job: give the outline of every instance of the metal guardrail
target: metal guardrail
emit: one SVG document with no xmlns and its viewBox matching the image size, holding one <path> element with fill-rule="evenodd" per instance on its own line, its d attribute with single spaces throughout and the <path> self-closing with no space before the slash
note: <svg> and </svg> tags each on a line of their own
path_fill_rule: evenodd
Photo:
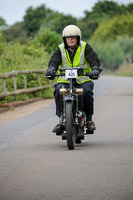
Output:
<svg viewBox="0 0 133 200">
<path fill-rule="evenodd" d="M 44 73 L 45 71 L 46 73 L 46 69 L 42 70 L 44 69 L 40 69 L 36 70 L 27 70 L 13 71 L 6 73 L 0 73 L 0 79 L 4 80 L 3 81 L 3 91 L 4 92 L 0 93 L 0 99 L 1 99 L 8 96 L 15 96 L 19 94 L 26 93 L 31 93 L 40 91 L 44 89 L 50 88 L 52 85 L 49 80 L 49 82 L 48 85 L 42 86 L 41 87 L 40 78 L 40 74 Z M 31 74 L 34 73 L 36 74 L 38 86 L 36 87 L 31 88 L 27 88 L 27 79 L 26 75 L 29 74 Z M 22 89 L 17 89 L 17 82 L 16 78 L 19 74 L 23 74 L 24 76 L 24 88 Z M 8 78 L 12 78 L 13 76 L 14 87 L 14 91 L 7 91 L 6 84 L 6 79 Z"/>
</svg>

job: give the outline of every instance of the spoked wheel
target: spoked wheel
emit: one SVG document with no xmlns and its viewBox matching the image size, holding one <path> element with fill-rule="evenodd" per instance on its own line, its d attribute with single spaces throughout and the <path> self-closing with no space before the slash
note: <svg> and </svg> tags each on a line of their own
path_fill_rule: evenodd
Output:
<svg viewBox="0 0 133 200">
<path fill-rule="evenodd" d="M 74 121 L 73 110 L 73 106 L 72 102 L 66 102 L 66 133 L 67 145 L 69 150 L 73 150 L 75 147 L 75 132 Z"/>
</svg>

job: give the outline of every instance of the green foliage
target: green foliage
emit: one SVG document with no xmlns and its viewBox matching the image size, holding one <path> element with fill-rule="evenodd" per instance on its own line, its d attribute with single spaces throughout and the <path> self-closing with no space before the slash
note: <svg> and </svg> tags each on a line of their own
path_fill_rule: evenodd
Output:
<svg viewBox="0 0 133 200">
<path fill-rule="evenodd" d="M 27 30 L 25 28 L 24 22 L 18 22 L 16 23 L 7 29 L 3 30 L 5 39 L 9 42 L 10 41 L 14 41 L 22 43 L 26 42 L 28 34 Z"/>
<path fill-rule="evenodd" d="M 86 41 L 92 37 L 93 33 L 96 29 L 97 28 L 99 23 L 92 19 L 90 20 L 81 19 L 81 20 L 77 22 L 78 27 L 82 30 L 82 40 L 85 40 Z"/>
<path fill-rule="evenodd" d="M 47 99 L 53 98 L 53 96 L 54 88 L 49 88 L 46 90 L 41 91 L 43 99 L 44 98 L 49 98 Z"/>
<path fill-rule="evenodd" d="M 111 22 L 112 17 L 116 17 L 117 20 L 116 25 L 118 24 L 119 26 L 119 17 L 121 20 L 121 15 L 127 15 L 128 12 L 133 14 L 133 3 L 128 4 L 127 6 L 123 5 L 120 5 L 112 0 L 111 1 L 105 0 L 101 1 L 98 1 L 94 6 L 91 11 L 85 10 L 84 13 L 84 17 L 80 19 L 75 18 L 71 15 L 65 15 L 62 13 L 58 13 L 60 12 L 53 11 L 48 8 L 43 4 L 38 7 L 34 8 L 31 6 L 27 9 L 25 14 L 24 17 L 24 21 L 19 23 L 16 23 L 12 26 L 7 28 L 4 32 L 4 36 L 6 37 L 7 41 L 11 41 L 16 40 L 20 42 L 20 43 L 24 43 L 26 38 L 30 36 L 36 37 L 36 33 L 40 30 L 40 26 L 41 27 L 50 29 L 55 32 L 61 35 L 63 28 L 69 24 L 75 24 L 79 26 L 81 28 L 82 32 L 82 39 L 87 41 L 89 39 L 93 36 L 93 34 L 97 29 L 99 25 L 102 27 L 99 32 L 105 32 L 106 28 L 106 25 L 108 29 L 108 27 Z M 113 34 L 117 33 L 118 30 L 114 30 Z M 112 31 L 112 27 L 110 24 L 110 28 Z M 126 20 L 124 23 L 126 24 Z M 101 24 L 103 21 L 103 25 Z M 128 16 L 131 17 L 132 19 L 132 16 Z"/>
<path fill-rule="evenodd" d="M 119 66 L 119 64 L 123 63 L 124 59 L 125 61 L 124 53 L 119 45 L 119 43 L 115 41 L 111 41 L 111 42 L 109 41 L 105 43 L 99 41 L 99 43 L 97 40 L 97 43 L 93 43 L 92 45 L 97 53 L 98 53 L 99 59 L 100 57 L 101 64 L 104 68 L 108 69 L 113 70 L 117 69 Z"/>
<path fill-rule="evenodd" d="M 26 43 L 21 45 L 20 43 L 10 43 L 5 42 L 5 44 L 3 48 L 3 52 L 0 55 L 0 73 L 5 73 L 10 71 L 19 70 L 42 69 L 46 69 L 48 65 L 48 63 L 50 56 L 45 52 L 44 51 L 44 47 L 40 46 L 39 44 L 35 44 L 32 39 L 28 39 Z M 28 88 L 38 86 L 36 76 L 33 72 L 33 74 L 28 74 L 27 77 L 27 83 Z M 39 96 L 39 92 L 34 94 L 22 94 L 17 97 L 17 100 L 22 100 L 30 98 Z M 17 88 L 20 89 L 24 88 L 24 75 L 20 74 L 17 78 Z M 14 87 L 13 80 L 14 79 L 11 78 L 7 79 L 6 84 L 7 90 L 12 91 Z M 44 74 L 41 74 L 40 79 L 42 85 L 48 85 L 48 80 L 44 79 Z M 6 100 L 9 101 L 14 101 L 14 97 L 7 97 Z M 0 92 L 2 92 L 2 81 L 0 78 Z"/>
<path fill-rule="evenodd" d="M 6 45 L 4 45 L 3 53 L 0 56 L 0 73 L 3 73 L 8 72 L 13 70 L 30 69 L 42 69 L 47 68 L 47 66 L 49 58 L 48 54 L 45 52 L 44 51 L 44 47 L 42 47 L 38 44 L 34 44 L 32 40 L 30 39 L 26 41 L 28 42 L 26 43 L 21 45 L 20 43 L 6 43 Z"/>
<path fill-rule="evenodd" d="M 133 13 L 133 3 L 129 3 L 127 6 L 127 8 L 128 12 L 129 12 Z"/>
<path fill-rule="evenodd" d="M 125 37 L 121 36 L 117 38 L 118 45 L 119 45 L 124 53 L 124 54 L 127 58 L 127 56 L 132 56 L 133 54 L 133 37 L 131 38 L 127 36 L 123 36 Z"/>
<path fill-rule="evenodd" d="M 103 22 L 101 23 L 93 35 L 91 39 L 91 41 L 94 41 L 99 40 L 103 41 L 103 42 L 108 40 L 115 39 L 119 36 L 124 36 L 128 35 L 129 37 L 133 37 L 133 25 L 132 27 L 133 21 L 133 13 L 128 13 L 125 15 L 123 15 L 115 17 L 109 21 Z"/>
<path fill-rule="evenodd" d="M 44 28 L 49 28 L 53 31 L 57 32 L 58 34 L 62 34 L 62 29 L 63 31 L 64 27 L 70 24 L 75 24 L 77 23 L 77 19 L 76 18 L 71 16 L 72 15 L 65 15 L 61 13 L 57 12 L 51 12 L 45 19 L 43 25 Z"/>
<path fill-rule="evenodd" d="M 111 17 L 119 13 L 121 14 L 126 12 L 126 6 L 124 10 L 124 6 L 122 6 L 122 7 L 117 4 L 117 3 L 113 1 L 109 1 L 105 0 L 103 1 L 97 1 L 99 2 L 95 4 L 93 8 L 93 12 L 96 13 L 100 14 L 99 15 L 99 16 L 104 14 L 102 13 L 109 15 Z"/>
<path fill-rule="evenodd" d="M 133 13 L 133 4 L 130 4 L 126 6 L 124 5 L 120 5 L 113 1 L 110 1 L 105 0 L 101 1 L 98 1 L 94 6 L 92 9 L 92 11 L 85 10 L 84 13 L 85 16 L 79 21 L 78 22 L 78 23 L 82 30 L 82 34 L 84 39 L 89 39 L 94 36 L 93 35 L 99 26 L 101 26 L 101 28 L 99 31 L 99 33 L 106 32 L 106 27 L 108 27 L 112 18 L 113 17 L 117 16 L 116 17 L 118 20 L 118 22 L 120 17 L 121 19 L 121 15 L 125 16 L 128 12 Z M 101 24 L 103 23 L 104 25 Z"/>
<path fill-rule="evenodd" d="M 98 1 L 100 2 L 96 3 L 91 12 L 90 12 L 86 10 L 84 12 L 85 16 L 80 20 L 79 19 L 78 24 L 82 31 L 82 35 L 83 39 L 87 40 L 91 38 L 93 35 L 93 34 L 101 22 L 106 21 L 108 21 L 111 17 L 112 19 L 112 13 L 116 12 L 115 11 L 111 9 L 113 7 L 114 3 L 114 1 L 112 6 L 112 2 L 104 1 Z M 116 3 L 115 5 L 117 5 Z"/>
<path fill-rule="evenodd" d="M 113 1 L 102 0 L 104 1 L 98 1 L 94 6 L 91 12 L 87 10 L 83 12 L 85 17 L 78 19 L 70 15 L 65 15 L 61 13 L 48 9 L 44 4 L 36 8 L 30 7 L 26 10 L 26 14 L 24 15 L 24 19 L 21 23 L 16 23 L 10 27 L 5 27 L 6 23 L 4 19 L 0 17 L 0 24 L 1 28 L 0 35 L 0 73 L 8 72 L 13 70 L 30 69 L 41 69 L 47 68 L 48 62 L 51 54 L 57 47 L 62 41 L 61 33 L 65 26 L 69 24 L 74 24 L 79 26 L 82 32 L 82 39 L 86 41 L 90 40 L 90 43 L 99 56 L 102 64 L 106 69 L 116 70 L 125 60 L 126 56 L 131 56 L 133 53 L 132 46 L 133 48 L 133 3 L 128 4 L 127 6 L 118 4 L 112 0 Z M 35 74 L 27 75 L 28 87 L 33 87 L 37 86 L 37 83 Z M 22 89 L 24 84 L 23 79 L 23 75 L 19 75 L 17 79 L 18 89 Z M 18 99 L 24 99 L 39 95 L 39 93 L 34 94 L 26 95 L 19 95 Z M 43 96 L 53 97 L 51 89 L 47 91 L 41 92 Z M 7 87 L 11 90 L 13 90 L 13 80 L 7 80 Z M 47 80 L 44 79 L 43 75 L 41 75 L 41 81 L 42 85 L 47 84 Z M 2 89 L 2 83 L 0 79 L 0 92 Z M 30 36 L 32 39 L 27 38 Z M 14 99 L 13 97 L 10 99 Z"/>
<path fill-rule="evenodd" d="M 31 5 L 26 11 L 26 14 L 24 16 L 24 23 L 26 28 L 28 32 L 28 36 L 30 36 L 32 32 L 33 34 L 37 32 L 41 26 L 43 21 L 44 21 L 45 17 L 52 11 L 48 8 L 46 8 L 46 7 L 44 4 L 34 9 Z"/>
<path fill-rule="evenodd" d="M 3 37 L 3 33 L 4 32 L 0 31 L 0 55 L 3 53 L 5 44 L 5 38 Z"/>
<path fill-rule="evenodd" d="M 5 19 L 4 20 L 1 16 L 0 18 L 0 27 L 2 28 L 6 26 L 7 25 Z"/>
<path fill-rule="evenodd" d="M 62 41 L 62 39 L 60 35 L 55 32 L 50 30 L 51 29 L 45 29 L 41 28 L 39 32 L 37 37 L 36 37 L 34 41 L 37 45 L 39 43 L 44 46 L 46 51 L 48 51 L 48 53 L 49 53 L 53 52 Z"/>
<path fill-rule="evenodd" d="M 128 12 L 133 12 L 133 8 L 131 7 L 133 7 L 132 3 L 126 6 L 122 4 L 123 5 L 120 5 L 116 2 L 112 1 L 104 0 L 103 1 L 99 1 L 93 6 L 95 7 L 93 7 L 91 12 L 86 10 L 84 11 L 85 17 L 83 18 L 88 19 L 95 19 L 97 20 L 99 18 L 101 22 L 101 18 L 103 21 L 106 17 L 106 16 L 111 19 L 112 17 L 117 16 L 122 14 L 126 14 Z"/>
<path fill-rule="evenodd" d="M 121 36 L 114 40 L 109 40 L 104 43 L 102 41 L 98 40 L 95 42 L 90 41 L 90 43 L 94 48 L 98 54 L 102 64 L 104 68 L 108 69 L 113 70 L 117 69 L 121 64 L 125 62 L 126 57 L 129 56 L 131 57 L 133 54 L 133 38 L 129 38 L 128 36 Z"/>
</svg>

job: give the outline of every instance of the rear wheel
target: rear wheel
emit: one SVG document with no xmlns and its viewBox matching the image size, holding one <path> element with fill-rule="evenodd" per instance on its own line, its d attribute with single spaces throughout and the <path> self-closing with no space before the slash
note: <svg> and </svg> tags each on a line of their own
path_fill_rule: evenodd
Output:
<svg viewBox="0 0 133 200">
<path fill-rule="evenodd" d="M 73 150 L 75 146 L 75 136 L 74 123 L 73 108 L 73 103 L 71 102 L 66 102 L 66 133 L 67 145 L 69 150 Z"/>
</svg>

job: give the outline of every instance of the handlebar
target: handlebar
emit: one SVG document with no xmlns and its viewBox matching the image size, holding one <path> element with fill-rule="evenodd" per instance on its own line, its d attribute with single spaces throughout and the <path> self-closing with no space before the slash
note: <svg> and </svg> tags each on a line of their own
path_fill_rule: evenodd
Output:
<svg viewBox="0 0 133 200">
<path fill-rule="evenodd" d="M 81 76 L 87 76 L 94 80 L 96 80 L 101 76 L 99 75 L 100 76 L 96 76 L 90 77 L 90 75 L 88 74 L 84 74 Z M 54 77 L 60 77 L 61 75 L 61 77 L 66 75 L 61 73 L 59 74 L 55 74 Z M 43 76 L 46 78 L 51 78 L 51 76 Z"/>
<path fill-rule="evenodd" d="M 65 73 L 63 73 L 67 70 L 76 70 L 77 68 L 78 76 L 87 76 L 94 80 L 96 80 L 101 76 L 92 76 L 94 77 L 90 76 L 89 72 L 86 72 L 84 75 L 83 70 L 84 72 L 83 68 L 76 67 L 72 68 L 68 67 L 69 68 L 61 69 L 60 68 L 60 73 L 59 74 L 55 74 L 54 77 L 58 77 L 62 76 L 60 77 L 65 76 Z M 45 78 L 51 78 L 51 76 L 45 76 Z M 102 69 L 101 70 L 102 72 Z"/>
</svg>

